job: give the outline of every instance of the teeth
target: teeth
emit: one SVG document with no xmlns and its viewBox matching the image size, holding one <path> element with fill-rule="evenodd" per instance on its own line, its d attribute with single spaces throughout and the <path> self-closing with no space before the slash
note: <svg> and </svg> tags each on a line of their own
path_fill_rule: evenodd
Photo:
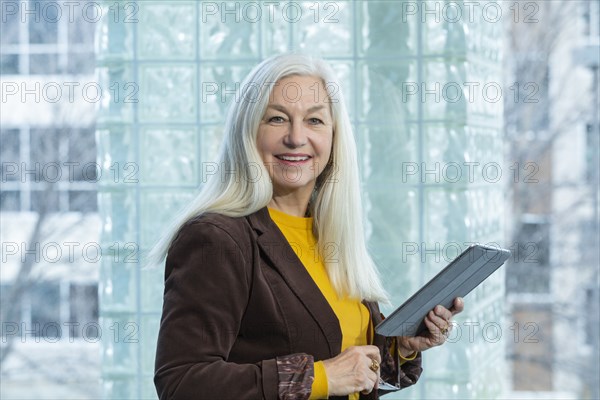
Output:
<svg viewBox="0 0 600 400">
<path fill-rule="evenodd" d="M 288 161 L 303 161 L 308 159 L 308 157 L 303 156 L 305 157 L 297 156 L 299 157 L 287 156 L 278 156 L 280 159 Z"/>
</svg>

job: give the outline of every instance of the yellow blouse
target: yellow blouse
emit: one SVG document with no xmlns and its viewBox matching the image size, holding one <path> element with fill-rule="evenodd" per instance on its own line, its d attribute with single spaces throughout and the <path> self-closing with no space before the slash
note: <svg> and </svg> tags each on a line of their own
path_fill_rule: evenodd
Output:
<svg viewBox="0 0 600 400">
<path fill-rule="evenodd" d="M 312 231 L 313 217 L 306 218 L 293 216 L 268 207 L 269 214 L 290 244 L 296 254 L 327 300 L 339 320 L 342 336 L 342 351 L 351 346 L 367 345 L 367 332 L 371 327 L 369 310 L 362 304 L 360 299 L 339 298 L 330 281 L 323 261 L 318 253 L 317 241 Z M 328 398 L 328 384 L 324 366 L 322 361 L 317 361 L 314 365 L 315 378 L 313 382 L 310 399 Z M 350 395 L 349 400 L 359 399 L 359 392 Z"/>
</svg>

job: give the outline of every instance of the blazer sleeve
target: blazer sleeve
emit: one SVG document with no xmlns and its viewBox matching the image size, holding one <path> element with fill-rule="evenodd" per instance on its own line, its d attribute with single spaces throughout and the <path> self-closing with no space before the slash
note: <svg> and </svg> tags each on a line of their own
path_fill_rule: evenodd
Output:
<svg viewBox="0 0 600 400">
<path fill-rule="evenodd" d="M 380 375 L 383 381 L 399 388 L 405 388 L 415 384 L 418 380 L 423 370 L 421 353 L 418 353 L 414 359 L 409 361 L 401 361 L 397 349 L 397 343 L 398 337 L 387 337 L 374 333 L 373 344 L 379 348 L 381 353 Z M 373 326 L 377 326 L 385 317 L 380 311 L 377 303 L 373 302 L 367 304 L 371 313 Z M 380 389 L 379 388 L 378 393 L 372 392 L 368 395 L 361 395 L 360 398 L 366 400 L 378 399 L 381 396 L 390 392 Z"/>
<path fill-rule="evenodd" d="M 166 259 L 163 311 L 157 345 L 154 382 L 160 399 L 195 399 L 216 398 L 255 399 L 277 399 L 285 390 L 279 378 L 288 379 L 284 384 L 297 392 L 311 385 L 313 360 L 311 356 L 290 355 L 261 361 L 253 364 L 240 364 L 227 362 L 229 352 L 235 342 L 249 297 L 251 282 L 251 265 L 234 239 L 222 228 L 210 222 L 197 221 L 184 226 L 172 244 Z M 291 380 L 297 384 L 289 386 Z M 304 367 L 294 369 L 298 364 Z"/>
</svg>

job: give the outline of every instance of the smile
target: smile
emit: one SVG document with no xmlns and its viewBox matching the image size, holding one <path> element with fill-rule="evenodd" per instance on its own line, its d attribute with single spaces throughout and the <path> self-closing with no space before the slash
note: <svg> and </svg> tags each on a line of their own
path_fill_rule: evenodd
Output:
<svg viewBox="0 0 600 400">
<path fill-rule="evenodd" d="M 286 156 L 280 155 L 282 156 L 274 156 L 277 158 L 281 160 L 288 161 L 297 162 L 301 161 L 305 161 L 309 159 L 311 157 L 307 156 Z"/>
</svg>

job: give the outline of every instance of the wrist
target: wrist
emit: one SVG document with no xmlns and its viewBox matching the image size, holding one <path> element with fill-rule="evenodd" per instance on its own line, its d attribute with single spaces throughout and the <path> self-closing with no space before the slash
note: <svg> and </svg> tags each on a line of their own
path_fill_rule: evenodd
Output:
<svg viewBox="0 0 600 400">
<path fill-rule="evenodd" d="M 399 345 L 398 348 L 398 353 L 401 358 L 405 360 L 411 360 L 415 358 L 417 353 L 417 352 L 409 348 Z"/>
</svg>

